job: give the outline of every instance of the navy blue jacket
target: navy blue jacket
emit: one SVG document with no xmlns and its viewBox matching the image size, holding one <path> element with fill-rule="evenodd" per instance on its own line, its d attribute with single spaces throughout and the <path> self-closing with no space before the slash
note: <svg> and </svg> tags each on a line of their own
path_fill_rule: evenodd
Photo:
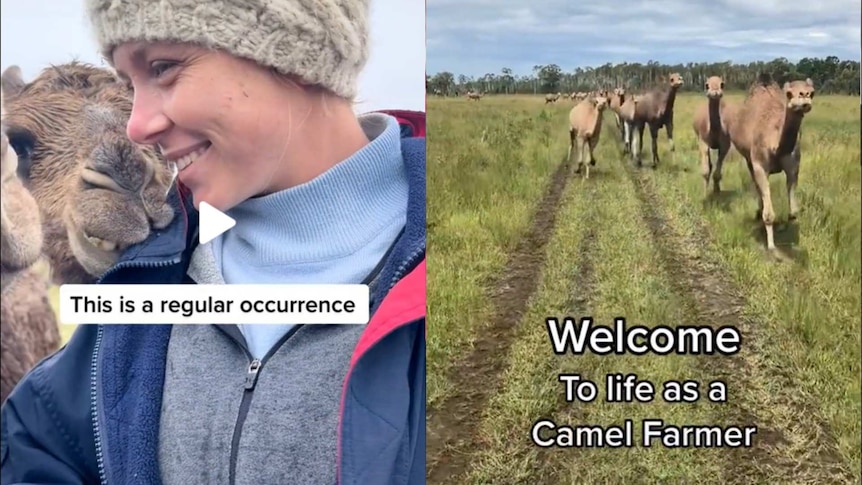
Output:
<svg viewBox="0 0 862 485">
<path fill-rule="evenodd" d="M 80 325 L 64 348 L 39 363 L 21 380 L 2 407 L 2 484 L 34 483 L 152 485 L 160 484 L 157 444 L 165 362 L 171 325 Z M 426 229 L 425 138 L 402 138 L 402 148 L 409 181 L 409 197 L 406 227 L 381 271 L 371 303 L 372 317 L 354 351 L 342 394 L 338 454 L 338 483 L 370 485 L 397 484 L 414 485 L 425 484 L 425 255 Z M 186 270 L 197 239 L 197 214 L 187 197 L 175 191 L 171 197 L 179 214 L 169 227 L 127 250 L 121 258 L 98 282 L 107 284 L 187 283 Z"/>
</svg>

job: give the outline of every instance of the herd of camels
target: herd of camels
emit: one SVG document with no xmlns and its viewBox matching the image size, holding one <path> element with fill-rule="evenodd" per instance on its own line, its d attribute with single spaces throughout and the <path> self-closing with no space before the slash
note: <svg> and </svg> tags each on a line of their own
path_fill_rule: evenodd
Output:
<svg viewBox="0 0 862 485">
<path fill-rule="evenodd" d="M 60 347 L 58 323 L 48 300 L 49 284 L 93 283 L 117 260 L 124 249 L 144 240 L 150 232 L 166 227 L 176 215 L 166 199 L 172 178 L 165 162 L 153 147 L 138 145 L 127 138 L 124 127 L 132 109 L 132 93 L 110 70 L 76 62 L 46 67 L 36 78 L 26 83 L 19 68 L 11 66 L 2 73 L 2 198 L 0 204 L 2 227 L 2 386 L 0 399 L 5 400 L 23 374 Z M 791 219 L 800 210 L 795 195 L 800 154 L 797 135 L 804 115 L 810 111 L 815 88 L 810 80 L 789 82 L 781 86 L 766 77 L 753 84 L 742 104 L 734 105 L 722 99 L 724 85 L 719 77 L 711 77 L 704 86 L 708 100 L 695 115 L 694 128 L 699 138 L 704 180 L 719 192 L 722 162 L 732 144 L 745 159 L 758 191 L 758 215 L 766 227 L 768 249 L 774 249 L 773 230 L 774 214 L 767 176 L 783 171 L 786 175 Z M 578 169 L 596 164 L 592 153 L 599 139 L 603 111 L 609 106 L 614 113 L 628 152 L 639 165 L 643 131 L 648 125 L 652 140 L 653 165 L 658 164 L 657 133 L 664 126 L 673 151 L 673 101 L 682 80 L 678 74 L 671 74 L 663 87 L 633 96 L 620 89 L 583 93 L 571 113 L 569 158 L 577 141 L 580 153 Z M 48 261 L 50 276 L 36 269 L 42 259 Z M 719 151 L 713 167 L 710 149 Z"/>
<path fill-rule="evenodd" d="M 758 208 L 756 217 L 764 222 L 768 250 L 775 251 L 774 226 L 775 216 L 768 177 L 781 172 L 785 173 L 790 221 L 798 217 L 799 205 L 795 191 L 797 185 L 800 161 L 800 130 L 804 116 L 811 111 L 815 88 L 812 79 L 788 81 L 781 86 L 767 74 L 761 74 L 751 85 L 742 103 L 734 103 L 724 99 L 724 83 L 720 76 L 712 76 L 703 84 L 707 100 L 695 111 L 692 125 L 699 144 L 701 172 L 708 192 L 711 178 L 713 193 L 721 192 L 722 165 L 732 146 L 743 156 L 756 189 Z M 570 132 L 569 159 L 576 144 L 579 150 L 578 173 L 586 167 L 585 177 L 589 177 L 589 165 L 595 165 L 593 151 L 600 138 L 603 113 L 608 106 L 614 114 L 626 152 L 637 166 L 642 166 L 643 133 L 647 127 L 650 133 L 653 168 L 659 164 L 657 135 L 661 128 L 666 128 L 670 150 L 675 151 L 673 139 L 673 110 L 677 91 L 685 83 L 679 73 L 671 73 L 659 87 L 634 95 L 628 95 L 623 87 L 610 91 L 603 89 L 587 94 L 572 109 L 569 116 Z M 714 165 L 711 150 L 718 151 Z"/>
</svg>

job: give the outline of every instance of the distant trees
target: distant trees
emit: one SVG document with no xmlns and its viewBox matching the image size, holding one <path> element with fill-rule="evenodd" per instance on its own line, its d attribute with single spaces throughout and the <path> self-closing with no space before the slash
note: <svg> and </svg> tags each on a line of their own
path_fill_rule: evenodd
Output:
<svg viewBox="0 0 862 485">
<path fill-rule="evenodd" d="M 804 79 L 809 77 L 814 81 L 819 93 L 860 95 L 860 62 L 850 60 L 840 60 L 836 55 L 823 58 L 804 58 L 795 64 L 784 58 L 740 64 L 735 64 L 729 61 L 713 63 L 660 64 L 656 61 L 650 61 L 645 64 L 637 63 L 605 64 L 598 67 L 580 67 L 571 72 L 564 72 L 558 64 L 535 65 L 529 75 L 515 75 L 510 68 L 504 67 L 499 74 L 489 73 L 477 78 L 445 72 L 426 76 L 426 87 L 429 94 L 435 93 L 450 94 L 472 90 L 495 94 L 532 94 L 581 91 L 620 86 L 636 89 L 652 86 L 661 76 L 678 71 L 685 80 L 684 91 L 700 91 L 708 76 L 721 75 L 728 90 L 746 90 L 759 72 L 769 72 L 779 83 L 791 78 Z"/>
</svg>

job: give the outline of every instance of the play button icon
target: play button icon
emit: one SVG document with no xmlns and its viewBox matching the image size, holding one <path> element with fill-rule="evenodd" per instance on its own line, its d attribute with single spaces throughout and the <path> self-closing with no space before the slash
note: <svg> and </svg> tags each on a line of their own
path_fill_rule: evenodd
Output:
<svg viewBox="0 0 862 485">
<path fill-rule="evenodd" d="M 200 204 L 199 215 L 200 213 L 199 234 L 199 244 L 206 244 L 235 225 L 236 221 L 210 205 L 206 202 L 202 201 Z"/>
</svg>

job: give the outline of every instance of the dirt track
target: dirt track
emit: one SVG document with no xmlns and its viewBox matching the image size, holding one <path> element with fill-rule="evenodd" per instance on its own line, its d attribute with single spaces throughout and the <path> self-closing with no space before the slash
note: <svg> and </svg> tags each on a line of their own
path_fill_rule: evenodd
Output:
<svg viewBox="0 0 862 485">
<path fill-rule="evenodd" d="M 817 450 L 800 450 L 794 455 L 775 451 L 779 447 L 792 446 L 780 425 L 770 421 L 770 410 L 775 407 L 790 408 L 786 413 L 803 416 L 809 403 L 803 397 L 772 396 L 737 391 L 756 387 L 766 380 L 778 381 L 782 379 L 779 370 L 758 367 L 759 339 L 763 338 L 756 318 L 744 314 L 745 297 L 724 272 L 708 255 L 709 237 L 705 226 L 700 236 L 680 234 L 664 213 L 661 202 L 654 192 L 649 168 L 636 169 L 629 166 L 626 171 L 639 201 L 640 216 L 647 225 L 665 271 L 676 294 L 685 302 L 689 321 L 717 327 L 731 324 L 740 330 L 744 339 L 744 353 L 728 358 L 702 357 L 700 363 L 706 373 L 727 383 L 730 396 L 714 422 L 758 426 L 754 449 L 739 448 L 732 450 L 721 483 L 849 483 L 853 480 L 842 467 L 834 437 L 824 422 L 804 432 L 807 442 L 820 444 Z M 490 291 L 495 314 L 464 361 L 454 365 L 452 397 L 428 413 L 428 484 L 454 483 L 468 470 L 473 452 L 482 448 L 476 431 L 489 398 L 498 390 L 506 356 L 517 335 L 518 324 L 537 285 L 540 272 L 545 262 L 545 248 L 554 230 L 562 194 L 571 176 L 571 167 L 563 161 L 555 172 L 545 195 L 536 210 L 532 225 L 509 258 L 502 275 Z M 579 246 L 577 293 L 572 296 L 572 315 L 587 315 L 592 287 L 592 261 L 596 234 L 589 232 Z M 541 468 L 547 453 L 543 449 L 536 464 L 537 476 L 542 476 Z M 578 418 L 588 422 L 589 407 L 577 410 Z M 541 483 L 559 483 L 560 477 L 546 474 Z M 588 219 L 596 214 L 584 214 Z M 595 192 L 595 184 L 588 189 Z"/>
</svg>

